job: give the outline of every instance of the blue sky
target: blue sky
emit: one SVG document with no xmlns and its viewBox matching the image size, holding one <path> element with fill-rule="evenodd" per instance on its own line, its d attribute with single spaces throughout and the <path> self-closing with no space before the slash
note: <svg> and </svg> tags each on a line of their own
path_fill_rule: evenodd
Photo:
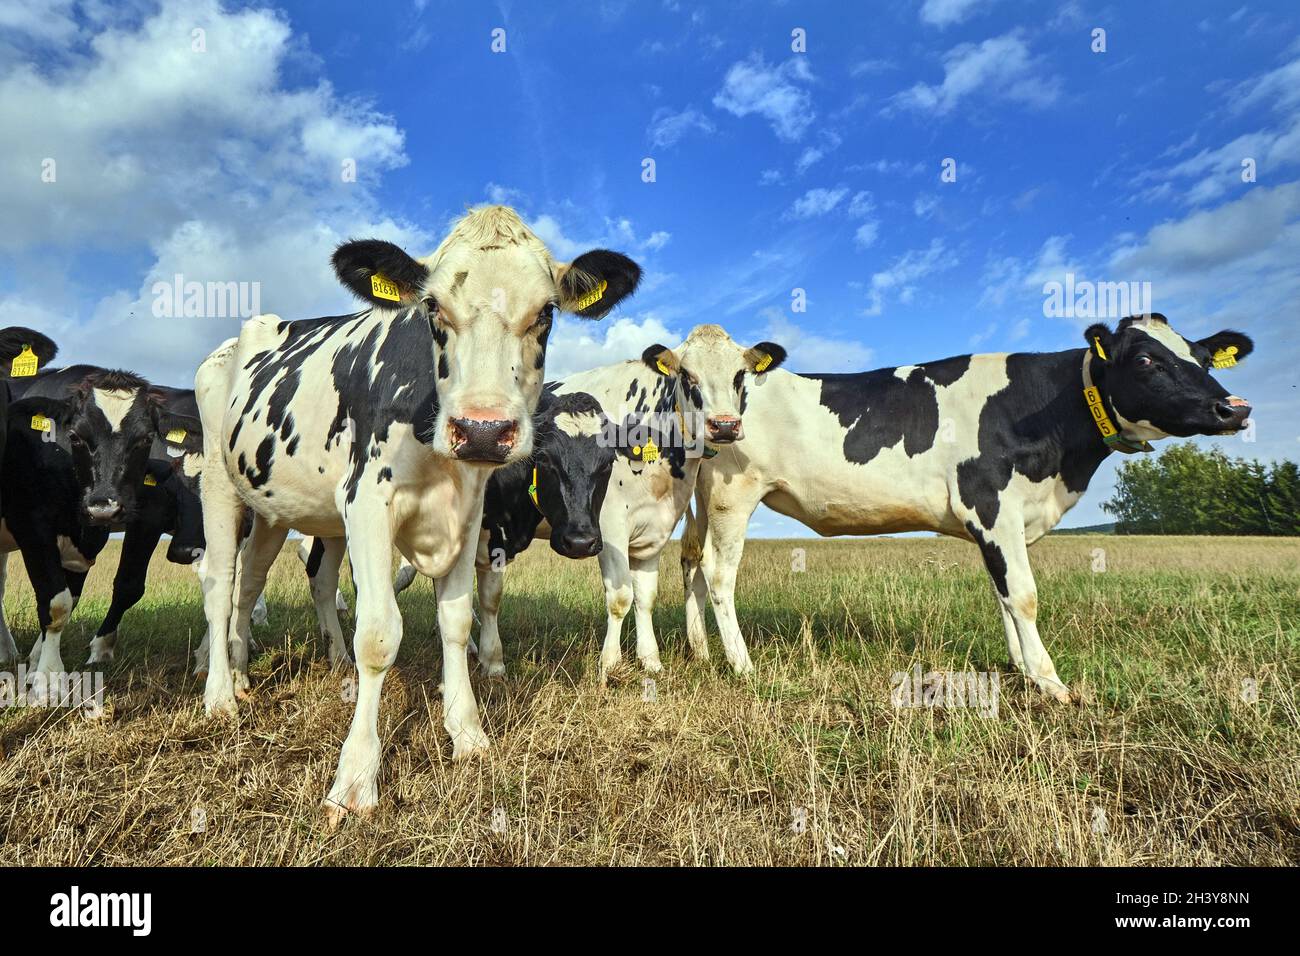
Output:
<svg viewBox="0 0 1300 956">
<path fill-rule="evenodd" d="M 642 292 L 601 326 L 570 321 L 558 328 L 547 370 L 556 375 L 631 356 L 656 341 L 674 345 L 697 322 L 720 322 L 740 341 L 769 338 L 788 346 L 792 370 L 848 371 L 975 352 L 1075 348 L 1089 320 L 1045 317 L 1043 283 L 1057 279 L 1151 282 L 1153 305 L 1191 338 L 1234 326 L 1254 336 L 1258 353 L 1223 380 L 1257 406 L 1254 442 L 1215 438 L 1231 455 L 1300 459 L 1297 305 L 1300 301 L 1300 8 L 1289 2 L 1040 3 L 1029 0 L 894 0 L 865 3 L 368 3 L 361 17 L 351 3 L 90 2 L 7 0 L 0 12 L 0 209 L 0 323 L 34 325 L 54 333 L 66 359 L 124 365 L 166 384 L 188 384 L 200 358 L 239 327 L 237 317 L 157 317 L 157 281 L 257 282 L 261 310 L 300 318 L 353 308 L 327 269 L 330 249 L 348 235 L 380 235 L 424 255 L 468 203 L 511 202 L 563 258 L 599 245 L 630 253 L 647 269 Z M 1065 525 L 1095 523 L 1112 483 L 1113 459 Z M 756 535 L 806 534 L 802 527 L 760 511 Z M 793 311 L 794 289 L 804 290 L 806 311 Z M 955 182 L 941 178 L 945 159 L 955 162 Z M 1253 160 L 1254 182 L 1243 181 L 1243 160 Z"/>
</svg>

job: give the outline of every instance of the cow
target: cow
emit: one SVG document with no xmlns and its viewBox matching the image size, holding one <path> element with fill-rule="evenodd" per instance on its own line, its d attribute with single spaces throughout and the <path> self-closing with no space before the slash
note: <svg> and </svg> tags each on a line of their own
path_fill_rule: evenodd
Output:
<svg viewBox="0 0 1300 956">
<path fill-rule="evenodd" d="M 47 335 L 25 327 L 14 326 L 0 330 L 0 464 L 4 459 L 8 428 L 8 410 L 12 395 L 11 384 L 15 380 L 33 376 L 56 356 L 58 347 Z M 18 650 L 0 609 L 0 665 L 6 665 L 18 660 Z M 0 599 L 3 595 L 8 551 L 0 550 Z M 0 530 L 0 540 L 9 539 L 8 530 Z M 2 491 L 0 492 L 0 515 L 3 511 Z"/>
<path fill-rule="evenodd" d="M 169 433 L 198 428 L 192 417 L 166 409 L 164 395 L 134 373 L 85 365 L 46 370 L 9 387 L 22 394 L 8 406 L 8 437 L 0 487 L 6 536 L 0 551 L 20 550 L 36 596 L 37 614 L 42 633 L 32 651 L 33 673 L 52 675 L 64 672 L 60 648 L 61 634 L 81 592 L 85 576 L 113 526 L 130 524 L 137 515 L 151 445 Z"/>
<path fill-rule="evenodd" d="M 625 255 L 594 249 L 567 263 L 556 262 L 543 242 L 508 207 L 492 206 L 470 209 L 431 255 L 418 261 L 389 241 L 349 240 L 334 252 L 337 278 L 369 307 L 356 314 L 289 322 L 272 315 L 255 316 L 199 366 L 195 382 L 203 427 L 204 459 L 201 494 L 206 542 L 205 611 L 210 631 L 210 659 L 204 699 L 208 714 L 234 713 L 247 688 L 247 615 L 290 528 L 322 538 L 344 538 L 357 592 L 354 646 L 358 680 L 354 715 L 324 807 L 329 825 L 337 825 L 350 812 L 365 814 L 376 806 L 380 745 L 377 722 L 381 686 L 398 650 L 403 628 L 390 577 L 393 546 L 424 575 L 436 578 L 444 676 L 444 722 L 457 760 L 488 748 L 469 678 L 467 654 L 475 555 L 486 483 L 493 469 L 528 457 L 534 442 L 532 416 L 541 393 L 546 346 L 556 308 L 587 318 L 600 319 L 637 287 L 642 270 Z M 252 528 L 236 570 L 236 528 L 245 505 L 254 512 Z"/>
<path fill-rule="evenodd" d="M 1250 338 L 1229 329 L 1193 342 L 1178 334 L 1160 313 L 1124 318 L 1114 330 L 1099 322 L 1085 331 L 1086 348 L 1047 353 L 977 354 L 852 374 L 780 374 L 750 395 L 750 414 L 761 426 L 761 434 L 741 447 L 724 450 L 704 468 L 682 546 L 688 640 L 698 657 L 709 656 L 702 604 L 710 601 L 728 660 L 738 675 L 754 670 L 735 613 L 734 588 L 748 520 L 760 501 L 825 536 L 928 530 L 971 541 L 979 548 L 1001 611 L 1010 662 L 1048 696 L 1064 702 L 1072 698 L 1041 641 L 1036 624 L 1038 600 L 1026 547 L 1050 531 L 1083 495 L 1098 466 L 1113 452 L 1128 454 L 1151 450 L 1149 442 L 1163 437 L 1233 434 L 1245 428 L 1251 406 L 1218 384 L 1210 370 L 1229 367 L 1252 352 Z"/>
<path fill-rule="evenodd" d="M 591 394 L 611 416 L 603 439 L 620 451 L 600 515 L 600 530 L 604 545 L 599 556 L 607 608 L 607 629 L 599 661 L 602 681 L 622 659 L 620 642 L 623 619 L 635 604 L 637 653 L 641 666 L 651 674 L 663 670 L 651 618 L 658 585 L 659 556 L 690 503 L 702 460 L 745 437 L 743 418 L 748 397 L 783 361 L 787 352 L 779 345 L 766 341 L 750 348 L 741 347 L 718 325 L 698 325 L 676 350 L 653 344 L 638 360 L 617 363 L 567 377 L 557 384 L 557 394 L 580 391 Z"/>
<path fill-rule="evenodd" d="M 497 625 L 507 566 L 538 537 L 546 537 L 555 553 L 577 560 L 599 554 L 602 548 L 599 520 L 617 450 L 602 440 L 607 420 L 596 398 L 580 391 L 557 396 L 547 389 L 535 416 L 536 436 L 532 457 L 495 471 L 487 483 L 476 564 L 481 639 L 476 647 L 471 640 L 468 652 L 476 654 L 481 671 L 488 677 L 504 676 L 505 664 Z M 337 583 L 337 563 L 328 576 L 320 577 L 326 542 L 318 539 L 302 551 L 323 632 L 331 637 L 331 648 L 342 641 L 330 588 Z M 394 586 L 398 594 L 414 581 L 415 567 L 403 558 Z"/>
</svg>

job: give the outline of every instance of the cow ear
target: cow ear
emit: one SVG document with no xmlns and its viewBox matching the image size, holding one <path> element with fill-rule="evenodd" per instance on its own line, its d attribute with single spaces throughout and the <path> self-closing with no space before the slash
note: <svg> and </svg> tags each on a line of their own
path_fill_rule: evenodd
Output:
<svg viewBox="0 0 1300 956">
<path fill-rule="evenodd" d="M 1109 327 L 1102 323 L 1097 323 L 1090 326 L 1085 330 L 1084 337 L 1095 357 L 1103 361 L 1108 361 L 1114 345 L 1114 337 Z"/>
<path fill-rule="evenodd" d="M 593 250 L 583 254 L 570 263 L 558 267 L 557 280 L 561 309 L 584 318 L 599 319 L 608 314 L 620 301 L 634 293 L 642 274 L 640 267 L 631 259 L 619 253 L 606 250 Z"/>
<path fill-rule="evenodd" d="M 774 369 L 780 366 L 787 356 L 786 350 L 778 344 L 764 341 L 745 351 L 744 359 L 750 371 L 756 373 L 763 373 Z"/>
<path fill-rule="evenodd" d="M 680 362 L 671 350 L 661 345 L 652 345 L 643 352 L 642 361 L 650 368 L 663 375 L 668 376 L 676 374 L 680 369 Z"/>
<path fill-rule="evenodd" d="M 38 396 L 10 402 L 8 408 L 8 425 L 9 429 L 22 428 L 31 428 L 38 431 L 50 430 L 42 425 L 42 419 L 47 420 L 59 428 L 66 427 L 71 420 L 77 404 L 76 398 L 58 398 Z"/>
<path fill-rule="evenodd" d="M 57 345 L 44 334 L 25 327 L 14 326 L 0 330 L 0 378 L 21 377 L 35 375 L 39 368 L 43 367 L 54 358 L 58 350 Z"/>
<path fill-rule="evenodd" d="M 350 241 L 339 246 L 333 254 L 332 261 L 335 272 L 341 283 L 363 301 L 375 307 L 394 309 L 412 305 L 420 298 L 429 275 L 429 269 L 393 243 L 372 239 Z"/>
<path fill-rule="evenodd" d="M 1201 340 L 1196 343 L 1210 351 L 1212 363 L 1215 368 L 1227 368 L 1246 358 L 1253 350 L 1253 342 L 1247 335 L 1230 330 L 1224 330 Z"/>
<path fill-rule="evenodd" d="M 156 413 L 157 433 L 166 445 L 169 457 L 180 457 L 185 454 L 195 453 L 203 451 L 203 437 L 201 420 L 196 417 L 169 411 L 164 408 L 159 408 Z"/>
</svg>

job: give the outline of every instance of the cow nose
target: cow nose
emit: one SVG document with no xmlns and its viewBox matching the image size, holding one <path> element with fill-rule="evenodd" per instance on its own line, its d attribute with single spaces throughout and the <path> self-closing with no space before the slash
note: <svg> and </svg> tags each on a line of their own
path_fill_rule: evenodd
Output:
<svg viewBox="0 0 1300 956">
<path fill-rule="evenodd" d="M 561 553 L 570 558 L 582 558 L 594 556 L 602 550 L 602 541 L 598 534 L 591 532 L 566 533 L 561 540 L 562 549 Z"/>
<path fill-rule="evenodd" d="M 122 510 L 120 502 L 116 499 L 104 497 L 96 497 L 88 500 L 86 507 L 87 514 L 92 524 L 102 524 L 112 522 L 121 516 Z"/>
<path fill-rule="evenodd" d="M 453 418 L 449 420 L 450 442 L 453 453 L 459 460 L 501 463 L 505 461 L 516 442 L 518 423 L 510 418 L 482 417 L 463 417 Z"/>
<path fill-rule="evenodd" d="M 740 418 L 733 416 L 717 416 L 706 419 L 706 425 L 709 439 L 714 442 L 723 443 L 740 440 L 743 436 L 742 422 Z"/>
<path fill-rule="evenodd" d="M 1244 423 L 1249 417 L 1252 409 L 1247 401 L 1236 396 L 1230 396 L 1227 398 L 1216 401 L 1214 405 L 1214 411 L 1216 415 L 1224 424 L 1240 429 L 1244 427 Z"/>
</svg>

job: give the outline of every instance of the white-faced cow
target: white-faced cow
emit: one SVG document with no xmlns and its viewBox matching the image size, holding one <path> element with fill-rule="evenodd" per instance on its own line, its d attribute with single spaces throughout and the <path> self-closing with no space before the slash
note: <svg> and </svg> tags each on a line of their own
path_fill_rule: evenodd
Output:
<svg viewBox="0 0 1300 956">
<path fill-rule="evenodd" d="M 195 379 L 206 447 L 201 490 L 207 546 L 204 589 L 211 640 L 205 703 L 209 713 L 232 712 L 247 683 L 247 616 L 289 529 L 345 541 L 358 593 L 354 647 L 359 697 L 325 808 L 331 821 L 375 807 L 380 749 L 377 725 L 381 684 L 396 655 L 403 631 L 390 573 L 394 545 L 422 573 L 436 579 L 444 666 L 444 725 L 453 741 L 453 759 L 487 747 L 469 677 L 467 658 L 474 566 L 484 489 L 493 468 L 520 460 L 533 450 L 532 416 L 541 392 L 547 339 L 556 307 L 590 318 L 600 318 L 637 286 L 641 269 L 624 256 L 603 250 L 588 252 L 569 263 L 559 263 L 511 209 L 487 206 L 467 213 L 428 259 L 416 260 L 391 243 L 372 240 L 345 243 L 334 254 L 334 267 L 341 281 L 371 306 L 360 314 L 295 322 L 259 315 L 202 363 Z M 236 581 L 236 529 L 245 504 L 255 515 Z"/>
<path fill-rule="evenodd" d="M 198 428 L 193 418 L 167 409 L 164 395 L 134 373 L 79 365 L 43 370 L 33 377 L 11 381 L 9 388 L 22 396 L 9 404 L 7 445 L 3 468 L 3 516 L 7 534 L 0 550 L 20 550 L 36 595 L 37 615 L 43 632 L 32 652 L 33 673 L 56 674 L 64 671 L 60 648 L 61 633 L 76 603 L 89 568 L 113 528 L 128 526 L 137 518 L 150 450 L 155 442 L 172 431 Z"/>
<path fill-rule="evenodd" d="M 711 601 L 728 659 L 739 674 L 753 670 L 734 608 L 734 587 L 748 520 L 760 501 L 826 536 L 928 530 L 973 541 L 980 549 L 1001 608 L 1010 661 L 1047 694 L 1061 700 L 1070 699 L 1036 628 L 1037 594 L 1026 548 L 1053 528 L 1084 493 L 1098 465 L 1112 452 L 1149 451 L 1148 441 L 1169 436 L 1232 434 L 1244 428 L 1251 407 L 1222 388 L 1209 372 L 1247 357 L 1252 340 L 1231 330 L 1192 342 L 1175 333 L 1161 314 L 1121 320 L 1115 332 L 1099 323 L 1085 332 L 1090 348 L 1051 353 L 980 354 L 853 374 L 797 375 L 783 372 L 749 391 L 749 414 L 761 427 L 753 439 L 712 459 L 698 482 L 695 521 L 689 521 L 683 547 L 688 637 L 697 655 L 708 657 L 702 602 Z"/>
<path fill-rule="evenodd" d="M 737 442 L 745 436 L 742 419 L 749 383 L 763 378 L 783 362 L 785 350 L 769 341 L 747 349 L 737 344 L 716 324 L 696 327 L 676 350 L 654 345 L 645 351 L 641 360 L 618 363 L 570 376 L 556 386 L 560 394 L 579 391 L 591 394 L 610 415 L 605 441 L 619 450 L 599 520 L 604 546 L 599 556 L 607 606 L 607 629 L 600 660 L 602 676 L 621 661 L 620 637 L 623 619 L 635 604 L 638 659 L 646 670 L 657 673 L 662 667 L 652 624 L 652 611 L 657 591 L 660 553 L 690 503 L 701 461 L 717 447 Z"/>
</svg>

